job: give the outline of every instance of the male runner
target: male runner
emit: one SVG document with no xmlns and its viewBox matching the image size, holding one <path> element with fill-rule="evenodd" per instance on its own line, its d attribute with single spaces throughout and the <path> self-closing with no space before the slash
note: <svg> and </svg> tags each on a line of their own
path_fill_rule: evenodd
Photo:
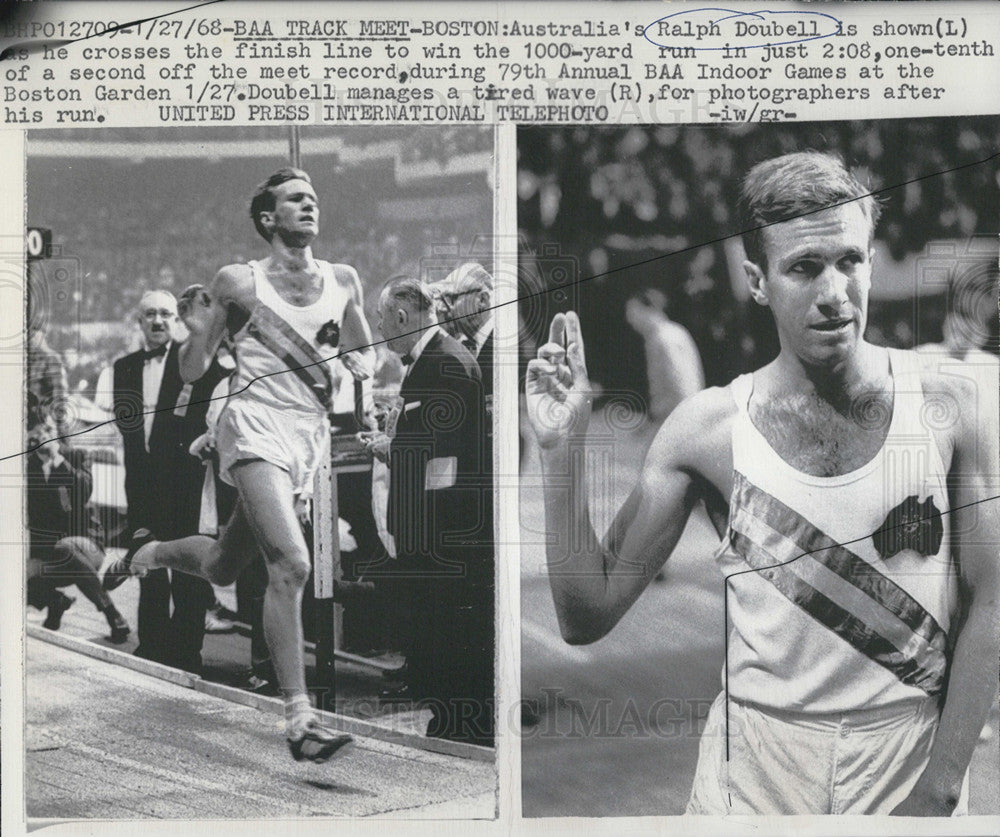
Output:
<svg viewBox="0 0 1000 837">
<path fill-rule="evenodd" d="M 115 587 L 128 575 L 140 575 L 154 567 L 168 567 L 205 577 L 214 584 L 231 585 L 258 547 L 266 558 L 269 579 L 264 602 L 264 631 L 285 702 L 286 735 L 295 760 L 326 761 L 352 740 L 319 725 L 306 693 L 300 604 L 303 589 L 310 572 L 309 556 L 298 518 L 302 493 L 309 494 L 316 468 L 328 449 L 333 384 L 328 362 L 338 356 L 357 379 L 369 377 L 374 364 L 370 330 L 363 313 L 361 284 L 353 268 L 316 261 L 310 247 L 318 232 L 319 207 L 307 173 L 283 167 L 258 187 L 249 209 L 258 233 L 270 243 L 270 254 L 260 262 L 222 267 L 206 291 L 198 288 L 185 293 L 180 313 L 191 334 L 181 353 L 181 374 L 187 382 L 202 377 L 228 331 L 237 361 L 226 406 L 218 420 L 216 435 L 221 477 L 235 486 L 240 497 L 229 524 L 218 541 L 201 535 L 159 543 L 140 530 L 127 555 L 107 572 L 106 586 Z"/>
<path fill-rule="evenodd" d="M 819 153 L 797 153 L 767 161 L 753 168 L 743 184 L 740 215 L 748 259 L 743 264 L 753 299 L 773 312 L 780 341 L 779 357 L 754 373 L 689 397 L 665 420 L 652 445 L 639 480 L 602 543 L 594 536 L 588 511 L 584 448 L 591 404 L 579 319 L 574 313 L 555 316 L 548 341 L 528 365 L 527 397 L 543 463 L 550 584 L 563 637 L 570 643 L 594 642 L 614 626 L 669 557 L 695 504 L 703 501 L 724 539 L 716 556 L 727 582 L 731 630 L 725 688 L 711 710 L 703 737 L 688 813 L 881 813 L 948 816 L 958 805 L 964 777 L 996 688 L 999 515 L 985 502 L 995 493 L 998 446 L 996 405 L 967 377 L 926 371 L 916 353 L 881 348 L 863 340 L 871 280 L 873 231 L 879 205 L 836 159 Z"/>
</svg>

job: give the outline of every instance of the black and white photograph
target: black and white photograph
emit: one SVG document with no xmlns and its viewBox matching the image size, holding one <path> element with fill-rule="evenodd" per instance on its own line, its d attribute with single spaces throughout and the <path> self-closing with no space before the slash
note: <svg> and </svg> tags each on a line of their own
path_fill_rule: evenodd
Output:
<svg viewBox="0 0 1000 837">
<path fill-rule="evenodd" d="M 306 126 L 30 130 L 26 135 L 27 307 L 25 321 L 25 790 L 28 821 L 397 816 L 494 819 L 497 810 L 493 446 L 493 346 L 494 128 Z"/>
<path fill-rule="evenodd" d="M 765 125 L 521 126 L 517 134 L 517 206 L 520 253 L 521 792 L 524 817 L 694 815 L 836 815 L 958 816 L 1000 813 L 998 562 L 998 247 L 1000 119 L 974 116 Z"/>
</svg>

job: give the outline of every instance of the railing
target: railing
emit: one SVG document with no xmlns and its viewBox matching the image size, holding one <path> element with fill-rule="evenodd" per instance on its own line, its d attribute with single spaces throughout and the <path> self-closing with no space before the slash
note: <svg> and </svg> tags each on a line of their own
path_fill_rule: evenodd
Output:
<svg viewBox="0 0 1000 837">
<path fill-rule="evenodd" d="M 335 711 L 336 691 L 335 660 L 340 659 L 363 663 L 378 668 L 386 668 L 383 665 L 342 651 L 343 621 L 343 606 L 334 602 L 335 582 L 342 578 L 341 557 L 339 538 L 339 511 L 338 478 L 340 474 L 367 471 L 372 469 L 372 455 L 361 443 L 355 434 L 331 436 L 330 456 L 317 471 L 314 484 L 313 507 L 314 584 L 316 640 L 315 644 L 316 682 L 325 708 Z"/>
</svg>

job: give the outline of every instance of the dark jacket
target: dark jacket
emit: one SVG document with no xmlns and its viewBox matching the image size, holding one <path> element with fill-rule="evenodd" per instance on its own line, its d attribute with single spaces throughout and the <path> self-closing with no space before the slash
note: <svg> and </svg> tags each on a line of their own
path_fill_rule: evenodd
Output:
<svg viewBox="0 0 1000 837">
<path fill-rule="evenodd" d="M 89 462 L 84 451 L 68 449 L 63 452 L 64 460 L 52 468 L 46 480 L 41 459 L 35 452 L 28 456 L 26 464 L 26 499 L 30 557 L 45 559 L 57 541 L 68 536 L 84 536 L 92 538 L 101 546 L 102 534 L 100 524 L 88 503 L 93 487 L 93 481 Z"/>
<path fill-rule="evenodd" d="M 122 357 L 114 363 L 113 388 L 115 420 L 123 438 L 125 473 L 125 487 L 130 530 L 147 527 L 161 540 L 193 534 L 197 531 L 204 467 L 199 460 L 188 452 L 190 444 L 206 430 L 205 419 L 213 389 L 229 373 L 214 360 L 205 375 L 190 387 L 186 405 L 178 406 L 178 400 L 185 388 L 179 372 L 179 343 L 175 341 L 168 349 L 147 452 L 144 438 L 143 387 L 144 353 L 140 351 Z"/>
<path fill-rule="evenodd" d="M 488 397 L 492 397 L 493 393 L 494 338 L 492 330 L 489 335 L 480 348 L 476 359 L 480 369 L 484 390 Z"/>
<path fill-rule="evenodd" d="M 388 529 L 395 539 L 400 572 L 442 579 L 462 579 L 477 585 L 492 583 L 492 531 L 487 532 L 491 516 L 485 506 L 491 501 L 491 475 L 482 465 L 484 455 L 485 399 L 478 364 L 458 341 L 438 330 L 414 363 L 403 382 L 400 394 L 403 404 L 390 449 L 390 480 L 388 504 Z"/>
</svg>

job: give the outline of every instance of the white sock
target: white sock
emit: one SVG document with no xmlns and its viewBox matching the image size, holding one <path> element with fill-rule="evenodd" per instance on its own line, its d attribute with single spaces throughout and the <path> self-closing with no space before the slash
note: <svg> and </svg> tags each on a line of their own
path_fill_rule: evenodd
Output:
<svg viewBox="0 0 1000 837">
<path fill-rule="evenodd" d="M 285 699 L 284 707 L 286 736 L 295 739 L 299 738 L 306 724 L 316 716 L 306 693 L 299 693 Z"/>
</svg>

